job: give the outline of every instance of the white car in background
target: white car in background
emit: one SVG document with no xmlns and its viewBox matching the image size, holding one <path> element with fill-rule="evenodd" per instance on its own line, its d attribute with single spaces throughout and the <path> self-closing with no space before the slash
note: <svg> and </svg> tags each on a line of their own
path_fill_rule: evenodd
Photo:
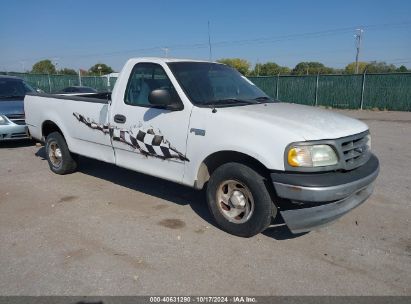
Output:
<svg viewBox="0 0 411 304">
<path fill-rule="evenodd" d="M 29 137 L 28 129 L 25 122 L 24 103 L 24 98 L 27 93 L 31 92 L 35 92 L 34 89 L 20 78 L 12 76 L 0 76 L 0 141 L 6 141 L 30 138 Z"/>
</svg>

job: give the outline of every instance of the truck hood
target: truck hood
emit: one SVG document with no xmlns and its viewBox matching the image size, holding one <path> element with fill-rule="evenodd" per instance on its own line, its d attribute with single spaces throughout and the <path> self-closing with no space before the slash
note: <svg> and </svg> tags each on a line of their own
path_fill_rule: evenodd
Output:
<svg viewBox="0 0 411 304">
<path fill-rule="evenodd" d="M 0 99 L 0 115 L 20 114 L 24 114 L 24 101 L 19 99 L 12 99 L 8 100 Z"/>
<path fill-rule="evenodd" d="M 339 138 L 362 132 L 368 130 L 368 126 L 364 123 L 358 120 L 330 111 L 315 107 L 295 104 L 281 103 L 272 103 L 226 108 L 235 112 L 234 114 L 256 119 L 258 121 L 262 120 L 267 123 L 279 126 L 300 136 L 305 140 L 311 140 L 332 139 Z"/>
</svg>

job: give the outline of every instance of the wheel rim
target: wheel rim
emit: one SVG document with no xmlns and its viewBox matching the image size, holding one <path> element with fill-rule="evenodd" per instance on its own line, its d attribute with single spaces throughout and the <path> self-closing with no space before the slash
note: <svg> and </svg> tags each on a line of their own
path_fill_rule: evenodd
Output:
<svg viewBox="0 0 411 304">
<path fill-rule="evenodd" d="M 246 185 L 238 181 L 232 180 L 229 180 L 222 182 L 218 188 L 216 198 L 217 205 L 220 212 L 228 221 L 238 224 L 244 223 L 249 220 L 254 211 L 254 201 L 251 192 Z"/>
<path fill-rule="evenodd" d="M 60 166 L 62 162 L 62 153 L 60 148 L 56 142 L 54 140 L 53 142 L 49 143 L 49 147 L 48 151 L 49 159 L 53 166 L 56 167 L 60 167 Z"/>
</svg>

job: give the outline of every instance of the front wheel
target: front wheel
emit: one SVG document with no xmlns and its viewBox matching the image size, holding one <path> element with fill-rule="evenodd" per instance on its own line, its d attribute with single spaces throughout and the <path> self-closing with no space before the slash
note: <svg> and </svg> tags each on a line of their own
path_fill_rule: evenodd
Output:
<svg viewBox="0 0 411 304">
<path fill-rule="evenodd" d="M 216 169 L 211 176 L 207 188 L 207 202 L 210 210 L 220 228 L 229 233 L 243 237 L 251 237 L 263 231 L 269 226 L 272 216 L 276 214 L 276 208 L 273 202 L 266 186 L 264 177 L 248 166 L 238 163 L 227 163 Z"/>
<path fill-rule="evenodd" d="M 72 155 L 68 148 L 67 144 L 64 138 L 61 134 L 57 132 L 53 132 L 47 136 L 45 148 L 46 150 L 46 154 L 50 169 L 55 173 L 62 175 L 74 172 L 76 170 L 77 166 L 74 155 Z"/>
</svg>

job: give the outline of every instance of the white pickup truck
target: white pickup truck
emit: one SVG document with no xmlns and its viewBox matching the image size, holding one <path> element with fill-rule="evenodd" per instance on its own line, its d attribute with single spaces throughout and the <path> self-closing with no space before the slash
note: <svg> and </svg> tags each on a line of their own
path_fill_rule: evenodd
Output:
<svg viewBox="0 0 411 304">
<path fill-rule="evenodd" d="M 31 136 L 44 142 L 50 169 L 57 174 L 67 174 L 76 170 L 76 155 L 82 155 L 199 189 L 205 187 L 209 209 L 219 227 L 234 235 L 249 237 L 259 233 L 268 227 L 279 212 L 293 234 L 308 231 L 331 222 L 365 201 L 371 194 L 379 169 L 378 159 L 370 152 L 371 140 L 367 125 L 357 120 L 332 112 L 313 107 L 279 102 L 270 98 L 245 77 L 226 65 L 211 62 L 157 58 L 135 58 L 128 61 L 122 70 L 112 93 L 83 96 L 63 96 L 34 93 L 27 95 L 24 102 L 27 123 Z"/>
</svg>

